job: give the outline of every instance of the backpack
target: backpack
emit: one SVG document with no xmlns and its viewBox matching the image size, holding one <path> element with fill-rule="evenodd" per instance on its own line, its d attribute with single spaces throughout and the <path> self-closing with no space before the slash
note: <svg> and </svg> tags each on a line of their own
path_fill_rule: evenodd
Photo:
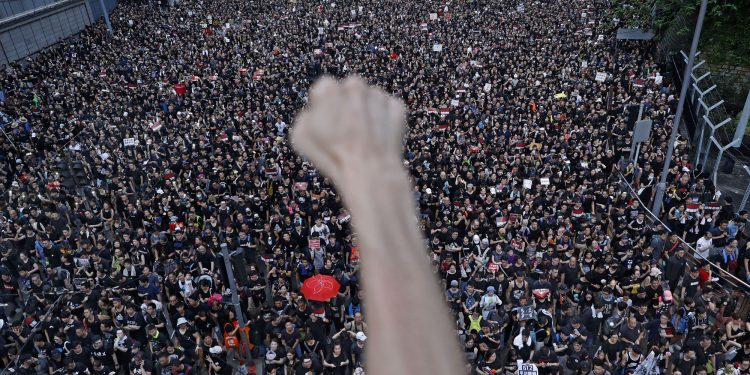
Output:
<svg viewBox="0 0 750 375">
<path fill-rule="evenodd" d="M 466 292 L 463 293 L 467 296 L 465 303 L 465 305 L 467 308 L 474 304 L 476 301 L 474 294 L 470 294 Z"/>
<path fill-rule="evenodd" d="M 682 315 L 676 313 L 673 318 L 672 323 L 675 328 L 676 332 L 681 335 L 685 334 L 688 329 L 688 322 L 687 311 L 683 308 L 681 308 Z"/>
</svg>

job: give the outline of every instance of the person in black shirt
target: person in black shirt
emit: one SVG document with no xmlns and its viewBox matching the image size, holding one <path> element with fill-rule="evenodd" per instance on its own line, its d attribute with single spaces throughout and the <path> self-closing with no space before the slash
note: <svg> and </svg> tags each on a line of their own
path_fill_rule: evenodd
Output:
<svg viewBox="0 0 750 375">
<path fill-rule="evenodd" d="M 694 344 L 690 346 L 695 350 L 696 356 L 696 365 L 698 366 L 705 367 L 707 363 L 711 363 L 714 369 L 717 369 L 717 367 L 720 363 L 717 359 L 715 355 L 717 353 L 717 349 L 709 336 L 705 335 L 706 336 L 701 337 L 697 345 Z"/>
<path fill-rule="evenodd" d="M 314 369 L 322 369 L 323 365 L 323 361 L 325 350 L 325 344 L 316 340 L 309 332 L 305 332 L 305 340 L 300 343 L 298 347 L 302 355 L 303 356 L 312 358 L 313 364 Z"/>
<path fill-rule="evenodd" d="M 649 308 L 652 312 L 658 309 L 660 302 L 660 298 L 664 295 L 664 290 L 660 283 L 659 277 L 652 271 L 655 269 L 652 269 L 651 283 L 647 286 L 645 291 L 649 301 Z"/>
<path fill-rule="evenodd" d="M 147 328 L 149 343 L 150 353 L 158 353 L 166 348 L 170 341 L 167 334 L 163 333 L 157 329 L 154 325 L 149 325 Z"/>
<path fill-rule="evenodd" d="M 575 374 L 580 369 L 586 369 L 590 367 L 589 365 L 590 355 L 583 347 L 584 340 L 580 339 L 575 339 L 571 347 L 568 348 L 567 357 L 563 371 L 564 375 Z"/>
<path fill-rule="evenodd" d="M 281 342 L 288 351 L 294 351 L 297 346 L 299 342 L 300 336 L 299 331 L 295 327 L 293 323 L 289 321 L 285 323 L 284 330 L 277 335 Z"/>
<path fill-rule="evenodd" d="M 130 371 L 135 375 L 146 375 L 146 373 L 153 374 L 153 367 L 150 361 L 144 361 L 144 353 L 138 353 L 133 359 L 130 364 Z"/>
<path fill-rule="evenodd" d="M 595 264 L 594 269 L 585 275 L 586 279 L 589 284 L 589 291 L 595 292 L 599 292 L 606 285 L 610 278 L 609 274 L 605 267 L 604 263 L 601 261 L 597 261 Z"/>
<path fill-rule="evenodd" d="M 606 362 L 612 366 L 620 363 L 621 358 L 621 354 L 625 346 L 620 342 L 619 337 L 617 333 L 613 332 L 602 344 L 601 350 L 604 352 Z"/>
<path fill-rule="evenodd" d="M 84 364 L 77 362 L 71 358 L 66 358 L 65 362 L 66 366 L 62 373 L 68 375 L 82 375 L 87 374 L 88 370 Z"/>
<path fill-rule="evenodd" d="M 52 350 L 51 357 L 49 363 L 49 369 L 54 373 L 59 370 L 65 367 L 65 362 L 62 354 L 64 350 L 56 348 Z"/>
<path fill-rule="evenodd" d="M 91 357 L 90 352 L 87 348 L 83 348 L 80 342 L 74 342 L 70 344 L 71 350 L 67 355 L 67 358 L 72 360 L 84 366 L 89 366 L 91 362 L 90 361 Z"/>
<path fill-rule="evenodd" d="M 39 334 L 35 334 L 32 346 L 27 346 L 27 350 L 29 354 L 35 356 L 38 361 L 38 366 L 43 369 L 47 369 L 49 365 L 49 360 L 50 360 L 53 348 L 51 344 L 47 343 L 43 335 Z"/>
<path fill-rule="evenodd" d="M 93 366 L 90 370 L 90 374 L 93 375 L 113 375 L 117 373 L 110 367 L 104 365 L 101 360 L 94 359 L 93 362 Z"/>
<path fill-rule="evenodd" d="M 692 266 L 689 273 L 685 273 L 682 279 L 682 284 L 679 296 L 682 300 L 686 297 L 692 297 L 697 295 L 700 285 L 699 268 L 696 266 Z"/>
<path fill-rule="evenodd" d="M 323 362 L 324 369 L 326 375 L 344 375 L 348 373 L 349 364 L 349 360 L 343 351 L 340 343 L 334 343 L 330 353 Z"/>
<path fill-rule="evenodd" d="M 355 336 L 356 342 L 352 343 L 350 351 L 351 359 L 351 363 L 358 367 L 364 366 L 364 353 L 365 355 L 364 347 L 367 336 L 362 332 L 358 332 Z"/>
<path fill-rule="evenodd" d="M 304 324 L 308 329 L 309 334 L 313 337 L 319 342 L 325 342 L 327 328 L 326 324 L 322 320 L 317 314 L 311 314 L 308 321 Z"/>
<path fill-rule="evenodd" d="M 539 374 L 546 375 L 556 374 L 559 368 L 559 360 L 557 354 L 548 346 L 544 346 L 536 351 L 533 356 L 531 361 L 536 365 L 539 371 Z"/>
<path fill-rule="evenodd" d="M 208 349 L 207 355 L 205 355 L 206 362 L 210 370 L 210 373 L 214 375 L 232 375 L 232 368 L 221 356 L 223 350 L 221 346 L 214 346 Z"/>
<path fill-rule="evenodd" d="M 266 295 L 265 290 L 267 285 L 264 279 L 256 272 L 250 273 L 249 279 L 246 285 L 246 294 L 249 298 L 248 299 L 248 303 L 252 303 L 253 306 L 258 307 L 264 306 L 266 302 Z"/>
<path fill-rule="evenodd" d="M 19 362 L 20 365 L 14 369 L 13 373 L 20 375 L 33 375 L 37 373 L 34 368 L 35 364 L 34 358 L 31 355 L 25 354 L 20 357 Z"/>
<path fill-rule="evenodd" d="M 92 342 L 91 353 L 91 361 L 96 360 L 100 361 L 103 365 L 110 368 L 119 369 L 119 364 L 116 360 L 113 349 L 105 344 L 103 339 L 100 337 L 95 337 Z"/>
<path fill-rule="evenodd" d="M 695 349 L 688 347 L 683 351 L 682 355 L 674 359 L 673 363 L 673 367 L 672 371 L 678 370 L 684 375 L 693 374 L 696 367 L 696 362 L 697 362 Z"/>
<path fill-rule="evenodd" d="M 646 288 L 641 286 L 637 288 L 637 292 L 636 295 L 632 296 L 632 305 L 634 306 L 645 305 L 649 306 L 648 305 L 650 302 L 650 298 L 647 293 Z"/>
<path fill-rule="evenodd" d="M 694 313 L 688 316 L 688 341 L 696 341 L 706 333 L 711 326 L 708 316 L 706 308 L 702 306 L 696 308 Z"/>
<path fill-rule="evenodd" d="M 123 317 L 124 323 L 120 328 L 127 332 L 132 339 L 140 343 L 144 343 L 146 341 L 145 324 L 143 318 L 139 312 L 137 312 L 135 306 L 129 303 L 126 308 L 126 312 Z"/>
<path fill-rule="evenodd" d="M 579 281 L 580 266 L 577 262 L 577 257 L 570 257 L 567 263 L 562 265 L 561 273 L 564 282 L 569 288 Z"/>
<path fill-rule="evenodd" d="M 206 303 L 202 302 L 198 299 L 197 295 L 194 294 L 193 296 L 187 298 L 188 303 L 185 306 L 186 315 L 189 317 L 196 317 L 200 311 L 208 312 L 209 308 Z"/>
<path fill-rule="evenodd" d="M 156 304 L 152 302 L 148 302 L 146 309 L 146 313 L 144 316 L 144 322 L 147 326 L 152 325 L 162 333 L 167 333 L 166 326 L 163 318 L 159 312 L 157 311 Z"/>
<path fill-rule="evenodd" d="M 160 353 L 157 361 L 152 372 L 153 375 L 173 375 L 172 360 L 179 361 L 175 358 L 171 358 L 168 354 L 164 353 Z M 143 353 L 139 353 L 134 360 L 135 363 L 139 360 L 138 357 L 143 355 Z M 145 370 L 145 362 L 147 362 L 145 359 L 141 358 L 144 364 L 143 367 Z"/>
</svg>

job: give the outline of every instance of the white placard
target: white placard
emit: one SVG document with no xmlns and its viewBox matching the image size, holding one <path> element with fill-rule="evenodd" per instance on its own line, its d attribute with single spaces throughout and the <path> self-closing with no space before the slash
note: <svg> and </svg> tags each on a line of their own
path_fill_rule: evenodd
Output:
<svg viewBox="0 0 750 375">
<path fill-rule="evenodd" d="M 581 62 L 581 67 L 583 68 L 587 68 L 588 66 L 588 62 L 585 60 Z"/>
<path fill-rule="evenodd" d="M 534 364 L 530 363 L 525 363 L 527 364 L 521 364 L 518 369 L 518 374 L 521 375 L 538 375 L 539 373 L 538 369 Z"/>
<path fill-rule="evenodd" d="M 606 73 L 598 72 L 595 79 L 598 82 L 604 82 L 606 79 L 607 75 Z"/>
<path fill-rule="evenodd" d="M 442 48 L 443 48 L 442 44 L 434 44 L 432 50 L 435 52 L 442 52 Z"/>
<path fill-rule="evenodd" d="M 437 20 L 438 18 L 438 17 L 437 13 L 430 13 L 429 15 L 429 19 L 432 20 Z"/>
<path fill-rule="evenodd" d="M 531 189 L 532 187 L 532 180 L 528 179 L 524 179 L 523 181 L 523 185 L 524 189 Z"/>
<path fill-rule="evenodd" d="M 455 99 L 453 99 L 453 101 L 452 99 L 450 103 L 451 105 L 452 106 L 457 106 L 459 105 L 459 101 Z"/>
<path fill-rule="evenodd" d="M 542 186 L 546 186 L 550 185 L 550 179 L 545 177 L 540 179 L 540 183 Z"/>
<path fill-rule="evenodd" d="M 323 35 L 324 33 L 324 29 L 323 27 L 319 27 L 318 30 L 318 35 Z"/>
<path fill-rule="evenodd" d="M 483 91 L 486 93 L 489 93 L 491 90 L 492 85 L 489 83 L 485 83 L 483 87 Z"/>
<path fill-rule="evenodd" d="M 135 144 L 135 139 L 133 138 L 124 138 L 123 141 L 124 146 L 134 146 Z"/>
</svg>

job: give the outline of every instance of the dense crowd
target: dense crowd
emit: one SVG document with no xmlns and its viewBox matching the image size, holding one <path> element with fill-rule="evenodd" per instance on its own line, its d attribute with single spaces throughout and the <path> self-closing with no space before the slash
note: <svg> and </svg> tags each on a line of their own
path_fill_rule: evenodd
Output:
<svg viewBox="0 0 750 375">
<path fill-rule="evenodd" d="M 34 57 L 0 70 L 0 110 L 10 119 L 0 146 L 0 188 L 1 292 L 0 363 L 6 374 L 149 375 L 229 374 L 245 360 L 239 318 L 247 322 L 254 371 L 260 374 L 362 374 L 368 335 L 366 297 L 359 284 L 360 253 L 348 214 L 330 181 L 292 151 L 286 136 L 297 112 L 307 103 L 307 89 L 318 76 L 358 74 L 405 101 L 409 109 L 403 161 L 410 171 L 429 258 L 443 286 L 467 360 L 467 373 L 482 375 L 517 371 L 517 363 L 535 363 L 541 374 L 625 374 L 640 369 L 686 374 L 750 374 L 750 324 L 738 305 L 744 291 L 727 292 L 713 263 L 744 281 L 750 276 L 747 213 L 735 210 L 687 160 L 687 142 L 678 142 L 670 170 L 663 224 L 653 224 L 646 214 L 664 159 L 676 101 L 675 82 L 654 56 L 649 42 L 616 41 L 604 1 L 425 1 L 180 1 L 173 7 L 159 7 L 152 2 L 123 0 L 111 15 L 114 33 L 110 38 L 102 22 Z M 307 301 L 298 291 L 302 282 L 315 274 L 332 275 L 342 284 L 338 296 L 326 302 Z M 639 163 L 628 162 L 633 120 L 627 110 L 641 104 L 654 125 L 650 139 L 640 146 Z M 242 253 L 234 262 L 243 317 L 238 317 L 229 299 L 222 245 Z M 60 164 L 81 161 L 87 178 L 68 188 Z M 622 188 L 622 180 L 632 184 L 636 195 Z"/>
</svg>

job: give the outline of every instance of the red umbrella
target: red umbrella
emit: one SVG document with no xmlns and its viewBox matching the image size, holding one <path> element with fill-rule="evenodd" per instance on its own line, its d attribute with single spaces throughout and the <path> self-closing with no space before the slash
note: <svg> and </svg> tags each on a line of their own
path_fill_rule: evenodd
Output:
<svg viewBox="0 0 750 375">
<path fill-rule="evenodd" d="M 339 282 L 331 276 L 318 274 L 305 280 L 301 288 L 301 291 L 308 300 L 321 301 L 326 301 L 336 296 L 338 293 L 340 286 Z"/>
</svg>

